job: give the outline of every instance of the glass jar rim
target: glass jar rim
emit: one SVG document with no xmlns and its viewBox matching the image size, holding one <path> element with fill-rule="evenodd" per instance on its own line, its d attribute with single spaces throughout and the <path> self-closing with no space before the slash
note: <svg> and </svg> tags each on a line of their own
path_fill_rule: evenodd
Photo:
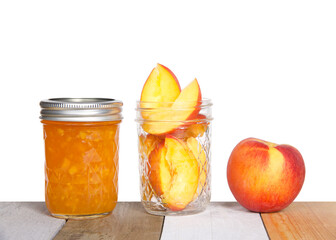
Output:
<svg viewBox="0 0 336 240">
<path fill-rule="evenodd" d="M 139 123 L 145 123 L 143 122 L 152 123 L 174 123 L 178 122 L 187 124 L 192 123 L 209 122 L 213 120 L 211 108 L 212 104 L 211 99 L 207 98 L 203 98 L 202 100 L 197 102 L 191 101 L 182 102 L 178 105 L 173 108 L 171 107 L 174 102 L 164 102 L 136 101 L 137 105 L 135 111 L 136 109 L 137 115 L 135 121 Z M 185 118 L 185 111 L 190 112 L 189 117 Z M 164 118 L 161 117 L 163 113 Z M 197 112 L 195 115 L 195 111 Z"/>
<path fill-rule="evenodd" d="M 158 109 L 162 109 L 162 110 L 166 108 L 169 109 L 170 107 L 174 102 L 161 102 L 149 101 L 145 101 L 137 100 L 136 103 L 136 110 L 146 110 L 155 108 Z M 195 105 L 199 108 L 203 108 L 210 107 L 213 105 L 210 98 L 204 98 L 200 101 L 196 101 L 197 104 Z M 183 101 L 185 102 L 181 102 L 178 106 L 182 109 L 186 106 L 188 107 L 186 108 L 193 107 L 195 106 L 190 106 L 191 103 L 195 103 L 195 101 Z M 146 106 L 141 106 L 141 104 L 144 105 Z M 159 104 L 162 106 L 157 106 Z M 155 107 L 150 107 L 151 105 Z"/>
</svg>

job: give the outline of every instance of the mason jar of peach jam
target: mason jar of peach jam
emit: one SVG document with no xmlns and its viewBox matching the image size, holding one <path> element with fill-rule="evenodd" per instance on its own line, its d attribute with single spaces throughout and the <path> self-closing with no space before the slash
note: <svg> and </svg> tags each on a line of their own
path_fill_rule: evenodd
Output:
<svg viewBox="0 0 336 240">
<path fill-rule="evenodd" d="M 45 199 L 46 205 L 52 216 L 60 218 L 71 219 L 80 219 L 101 217 L 107 215 L 112 212 L 117 203 L 118 191 L 118 166 L 119 126 L 122 119 L 121 113 L 122 109 L 122 102 L 114 99 L 96 98 L 56 98 L 40 101 L 41 111 L 41 121 L 43 125 L 43 134 L 45 146 Z"/>
</svg>

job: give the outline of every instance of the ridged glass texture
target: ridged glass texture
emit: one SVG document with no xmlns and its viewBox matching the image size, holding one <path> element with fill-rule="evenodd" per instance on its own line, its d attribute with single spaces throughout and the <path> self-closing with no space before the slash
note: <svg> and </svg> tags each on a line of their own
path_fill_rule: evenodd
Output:
<svg viewBox="0 0 336 240">
<path fill-rule="evenodd" d="M 151 120 L 147 119 L 153 116 L 173 116 L 175 112 L 166 108 L 141 108 L 141 102 L 137 107 L 139 166 L 141 200 L 146 212 L 157 215 L 183 215 L 197 213 L 203 211 L 210 201 L 211 195 L 211 153 L 210 149 L 211 145 L 211 103 L 207 102 L 207 106 L 201 105 L 199 114 L 191 120 L 185 121 L 172 121 L 169 119 L 163 119 L 159 121 Z M 169 129 L 172 125 L 170 132 L 155 134 L 162 129 Z M 182 105 L 180 112 L 186 111 Z M 167 114 L 163 111 L 171 111 Z M 177 114 L 182 114 L 177 111 Z"/>
<path fill-rule="evenodd" d="M 45 148 L 45 197 L 47 208 L 53 216 L 61 218 L 92 218 L 106 215 L 110 213 L 114 208 L 117 202 L 118 190 L 118 176 L 119 122 L 93 122 L 89 123 L 61 122 L 42 120 L 44 132 Z"/>
</svg>

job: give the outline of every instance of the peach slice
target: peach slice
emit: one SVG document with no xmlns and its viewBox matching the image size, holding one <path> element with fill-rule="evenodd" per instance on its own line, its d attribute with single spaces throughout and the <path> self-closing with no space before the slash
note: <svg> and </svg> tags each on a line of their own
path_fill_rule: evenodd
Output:
<svg viewBox="0 0 336 240">
<path fill-rule="evenodd" d="M 195 138 L 198 137 L 202 137 L 206 131 L 208 127 L 209 123 L 206 121 L 202 122 L 197 122 L 192 124 L 187 128 L 186 132 L 186 136 L 190 136 Z M 202 114 L 197 114 L 199 115 L 195 118 L 198 119 L 206 119 L 206 116 Z"/>
<path fill-rule="evenodd" d="M 142 166 L 150 154 L 159 144 L 163 142 L 163 139 L 158 138 L 157 136 L 148 134 L 148 135 L 141 134 L 139 137 L 139 152 L 141 156 L 142 164 Z M 142 199 L 149 202 L 153 195 L 153 191 L 149 183 L 146 179 L 146 174 L 148 177 L 149 169 L 150 168 L 144 168 L 143 171 L 145 171 L 141 174 L 142 188 Z"/>
<path fill-rule="evenodd" d="M 206 119 L 206 116 L 202 114 L 198 114 L 195 119 L 196 121 L 191 122 L 184 125 L 180 126 L 174 130 L 171 134 L 172 135 L 178 138 L 183 138 L 194 137 L 194 138 L 198 137 L 202 137 L 206 131 L 208 127 L 209 123 Z"/>
<path fill-rule="evenodd" d="M 196 199 L 201 193 L 204 187 L 206 186 L 207 182 L 207 161 L 205 152 L 202 146 L 194 137 L 191 137 L 187 139 L 187 144 L 189 148 L 192 152 L 195 157 L 198 161 L 199 167 L 199 174 L 200 172 L 198 186 L 195 196 Z"/>
<path fill-rule="evenodd" d="M 170 189 L 171 181 L 170 165 L 169 163 L 166 159 L 167 148 L 166 148 L 164 143 L 161 143 L 152 151 L 148 158 L 149 169 L 151 169 L 149 173 L 149 180 L 154 190 L 158 196 L 162 196 L 165 193 Z"/>
<path fill-rule="evenodd" d="M 180 126 L 185 124 L 183 121 L 194 119 L 198 114 L 200 110 L 199 106 L 202 98 L 200 88 L 197 79 L 194 79 L 186 88 L 182 90 L 180 94 L 171 107 L 155 110 L 150 113 L 150 120 L 154 120 L 154 122 L 147 122 L 143 124 L 143 129 L 148 133 L 157 135 L 166 134 L 171 132 Z"/>
<path fill-rule="evenodd" d="M 160 142 L 160 141 L 164 141 L 163 140 L 156 136 L 151 134 L 145 135 L 141 134 L 139 137 L 139 152 L 143 153 L 145 156 L 149 156 L 149 155 L 156 147 Z"/>
<path fill-rule="evenodd" d="M 166 67 L 160 64 L 156 64 L 158 65 L 153 69 L 145 83 L 142 91 L 140 100 L 141 102 L 141 107 L 148 108 L 156 108 L 162 106 L 161 103 L 173 103 L 177 99 L 180 94 L 181 90 L 180 85 L 176 77 L 172 71 Z M 150 114 L 143 115 L 144 119 L 150 118 Z"/>
<path fill-rule="evenodd" d="M 151 168 L 151 172 L 149 174 L 149 179 L 152 186 L 157 195 L 161 198 L 168 208 L 174 211 L 182 210 L 192 201 L 198 186 L 198 177 L 199 173 L 198 164 L 196 159 L 186 144 L 182 141 L 172 136 L 166 136 L 164 144 L 160 144 L 157 148 L 153 150 L 149 157 L 149 164 Z"/>
</svg>

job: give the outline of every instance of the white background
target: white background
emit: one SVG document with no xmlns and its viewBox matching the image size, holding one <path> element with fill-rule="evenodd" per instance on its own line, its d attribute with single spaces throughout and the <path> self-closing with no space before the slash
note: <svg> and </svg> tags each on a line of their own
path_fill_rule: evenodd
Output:
<svg viewBox="0 0 336 240">
<path fill-rule="evenodd" d="M 0 5 L 0 127 L 0 201 L 44 201 L 44 148 L 42 136 L 42 126 L 39 120 L 39 100 L 53 97 L 110 97 L 124 101 L 124 120 L 121 127 L 119 191 L 119 201 L 139 201 L 137 138 L 135 116 L 135 101 L 139 99 L 143 84 L 157 61 L 167 66 L 175 73 L 183 88 L 197 76 L 204 96 L 213 100 L 212 174 L 212 201 L 234 200 L 226 182 L 226 166 L 231 151 L 240 140 L 249 137 L 255 137 L 277 143 L 285 143 L 295 146 L 303 155 L 306 166 L 306 180 L 297 200 L 308 201 L 336 201 L 336 152 L 335 148 L 336 124 L 336 96 L 335 92 L 336 70 L 336 1 L 297 1 L 293 0 L 273 1 L 143 1 L 45 1 L 31 1 L 1 0 Z"/>
</svg>

